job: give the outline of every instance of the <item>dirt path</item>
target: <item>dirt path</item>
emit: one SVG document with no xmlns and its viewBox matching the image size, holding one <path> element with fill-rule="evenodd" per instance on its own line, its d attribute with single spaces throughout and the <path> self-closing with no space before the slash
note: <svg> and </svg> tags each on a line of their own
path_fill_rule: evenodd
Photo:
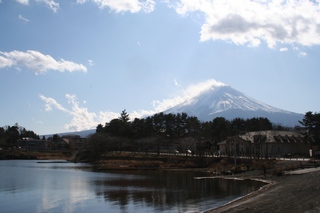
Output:
<svg viewBox="0 0 320 213">
<path fill-rule="evenodd" d="M 317 168 L 313 169 L 307 169 L 290 172 L 283 176 L 266 178 L 274 182 L 264 189 L 259 191 L 254 194 L 214 210 L 208 211 L 209 212 L 255 212 L 282 212 L 298 213 L 305 212 L 320 212 L 320 169 Z"/>
</svg>

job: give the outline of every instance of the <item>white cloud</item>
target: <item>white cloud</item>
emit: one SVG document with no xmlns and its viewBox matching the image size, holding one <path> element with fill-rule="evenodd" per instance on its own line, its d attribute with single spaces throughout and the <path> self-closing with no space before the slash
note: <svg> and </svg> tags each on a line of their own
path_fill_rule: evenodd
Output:
<svg viewBox="0 0 320 213">
<path fill-rule="evenodd" d="M 288 48 L 280 48 L 280 52 L 284 52 L 288 51 Z"/>
<path fill-rule="evenodd" d="M 79 4 L 83 4 L 87 2 L 92 2 L 96 4 L 100 9 L 104 9 L 106 7 L 110 8 L 110 10 L 115 12 L 118 13 L 123 12 L 127 12 L 136 13 L 141 11 L 141 10 L 148 13 L 153 11 L 154 9 L 155 4 L 154 0 L 147 0 L 143 1 L 135 0 L 123 0 L 119 1 L 115 0 L 77 0 L 78 5 Z"/>
<path fill-rule="evenodd" d="M 0 52 L 0 68 L 9 67 L 15 66 L 15 67 L 19 68 L 24 66 L 32 70 L 37 74 L 44 73 L 49 70 L 54 70 L 62 72 L 68 71 L 69 72 L 79 71 L 86 72 L 87 68 L 83 65 L 61 59 L 58 61 L 53 58 L 49 55 L 45 55 L 37 51 L 31 50 L 26 51 L 28 52 L 23 52 L 14 50 L 10 52 Z"/>
<path fill-rule="evenodd" d="M 59 8 L 59 3 L 58 3 L 53 0 L 37 0 L 37 2 L 43 3 L 50 9 L 54 12 L 56 13 Z"/>
<path fill-rule="evenodd" d="M 56 101 L 52 98 L 48 98 L 42 95 L 40 95 L 40 97 L 44 102 L 45 100 L 46 105 L 45 103 L 45 111 L 47 111 L 47 112 L 52 110 L 52 106 L 53 107 L 59 110 L 64 112 L 68 112 L 68 110 L 66 109 Z"/>
<path fill-rule="evenodd" d="M 58 3 L 53 0 L 36 0 L 36 2 L 43 3 L 50 9 L 54 12 L 56 13 L 59 8 L 59 3 Z M 21 4 L 25 5 L 29 5 L 29 0 L 15 0 Z"/>
<path fill-rule="evenodd" d="M 17 0 L 17 2 L 21 4 L 28 5 L 29 4 L 29 0 Z"/>
<path fill-rule="evenodd" d="M 40 97 L 45 103 L 45 111 L 49 112 L 50 111 L 54 108 L 67 114 L 72 116 L 72 120 L 69 124 L 65 124 L 65 128 L 68 130 L 73 130 L 78 131 L 82 130 L 91 129 L 95 127 L 97 122 L 93 119 L 95 119 L 97 114 L 88 112 L 87 108 L 81 107 L 79 107 L 78 103 L 76 100 L 76 96 L 74 95 L 66 94 L 66 99 L 67 97 L 68 102 L 71 106 L 71 110 L 64 107 L 55 100 L 53 98 L 49 98 L 42 95 L 40 95 Z"/>
<path fill-rule="evenodd" d="M 113 119 L 118 118 L 120 114 L 115 112 L 107 111 L 101 111 L 100 113 L 99 111 L 99 115 L 97 124 L 99 124 L 99 123 L 103 124 L 112 120 Z M 130 116 L 131 118 L 131 115 Z"/>
<path fill-rule="evenodd" d="M 306 57 L 307 55 L 307 53 L 305 52 L 299 52 L 299 57 Z"/>
<path fill-rule="evenodd" d="M 195 12 L 204 14 L 205 21 L 201 28 L 201 41 L 214 40 L 221 40 L 240 45 L 259 46 L 262 42 L 266 42 L 270 48 L 274 48 L 278 44 L 297 44 L 305 46 L 320 45 L 320 1 L 306 0 L 297 1 L 293 0 L 227 0 L 201 0 L 197 1 L 191 0 L 178 0 L 175 4 L 176 12 L 182 15 L 187 15 Z"/>
<path fill-rule="evenodd" d="M 26 18 L 21 15 L 17 16 L 19 17 L 19 19 L 23 20 L 25 22 L 30 22 L 30 20 Z"/>
<path fill-rule="evenodd" d="M 298 47 L 294 46 L 293 49 L 294 50 L 297 52 L 298 52 L 298 56 L 301 57 L 306 57 L 307 55 L 307 53 L 300 50 Z"/>
<path fill-rule="evenodd" d="M 77 101 L 76 102 L 76 97 L 77 96 L 73 95 L 66 94 L 66 98 L 68 99 L 68 103 L 72 105 L 72 109 L 67 112 L 72 116 L 71 124 L 65 124 L 65 128 L 69 130 L 74 130 L 78 131 L 80 130 L 91 129 L 95 127 L 96 127 L 97 123 L 95 119 L 97 117 L 95 113 L 92 113 L 88 112 L 87 108 L 81 107 L 79 107 L 79 105 Z"/>
<path fill-rule="evenodd" d="M 1 56 L 1 51 L 0 54 L 0 68 L 9 67 L 13 65 L 13 61 L 12 60 L 5 57 Z"/>
<path fill-rule="evenodd" d="M 93 60 L 88 60 L 89 65 L 91 66 L 95 65 L 94 64 Z"/>
<path fill-rule="evenodd" d="M 174 79 L 174 83 L 176 87 L 183 89 L 182 85 L 180 85 L 176 79 Z"/>
<path fill-rule="evenodd" d="M 53 109 L 54 108 L 72 117 L 70 123 L 64 125 L 65 129 L 68 130 L 78 131 L 91 129 L 95 128 L 98 124 L 102 123 L 103 124 L 106 122 L 110 121 L 112 119 L 119 117 L 119 113 L 107 112 L 100 112 L 98 117 L 97 114 L 93 112 L 89 112 L 87 108 L 79 106 L 79 104 L 77 101 L 77 97 L 74 95 L 66 94 L 66 98 L 70 107 L 69 108 L 65 107 L 64 107 L 55 100 L 53 98 L 49 98 L 42 95 L 40 95 L 40 97 L 45 103 L 45 111 L 48 112 L 52 111 Z"/>
</svg>

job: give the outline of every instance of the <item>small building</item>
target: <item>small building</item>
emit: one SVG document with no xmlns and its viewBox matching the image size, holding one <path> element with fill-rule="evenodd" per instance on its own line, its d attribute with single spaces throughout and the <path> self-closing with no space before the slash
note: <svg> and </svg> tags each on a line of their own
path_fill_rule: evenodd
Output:
<svg viewBox="0 0 320 213">
<path fill-rule="evenodd" d="M 63 136 L 62 139 L 63 140 L 68 144 L 70 150 L 75 150 L 79 151 L 80 150 L 84 150 L 86 148 L 87 142 L 87 138 L 81 138 L 80 136 L 76 135 L 71 135 L 67 136 Z"/>
<path fill-rule="evenodd" d="M 311 145 L 309 142 L 305 141 L 303 136 L 301 133 L 288 131 L 258 131 L 256 132 L 249 132 L 239 135 L 231 137 L 224 141 L 218 143 L 219 147 L 220 154 L 224 156 L 232 156 L 235 154 L 238 156 L 258 158 L 270 158 L 292 156 L 294 155 L 299 156 L 309 156 L 309 152 Z"/>
<path fill-rule="evenodd" d="M 48 148 L 48 142 L 45 140 L 36 139 L 32 138 L 25 137 L 17 141 L 18 147 L 22 149 L 29 150 L 41 151 L 49 149 Z"/>
</svg>

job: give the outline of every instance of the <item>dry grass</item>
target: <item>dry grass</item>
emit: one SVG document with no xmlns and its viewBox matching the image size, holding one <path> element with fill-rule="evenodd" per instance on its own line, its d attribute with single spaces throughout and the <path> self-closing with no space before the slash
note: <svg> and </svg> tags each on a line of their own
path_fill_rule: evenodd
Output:
<svg viewBox="0 0 320 213">
<path fill-rule="evenodd" d="M 0 159 L 30 159 L 49 160 L 70 160 L 71 155 L 72 157 L 72 152 L 68 151 L 44 151 L 46 152 L 39 151 L 19 150 L 11 150 L 9 151 L 2 151 L 1 154 Z"/>
</svg>

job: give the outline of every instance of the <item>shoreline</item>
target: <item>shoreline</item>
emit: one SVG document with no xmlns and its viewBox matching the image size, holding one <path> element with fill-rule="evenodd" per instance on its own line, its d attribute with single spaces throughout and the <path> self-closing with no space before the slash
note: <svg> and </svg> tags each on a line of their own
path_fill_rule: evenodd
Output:
<svg viewBox="0 0 320 213">
<path fill-rule="evenodd" d="M 257 181 L 265 181 L 269 183 L 257 190 L 215 208 L 203 211 L 205 213 L 220 213 L 225 212 L 229 213 L 240 212 L 282 212 L 302 212 L 307 213 L 316 212 L 320 212 L 320 172 L 319 161 L 310 161 L 306 162 L 292 161 L 270 161 L 268 169 L 264 171 L 261 162 L 252 162 L 252 170 L 248 170 L 244 172 L 232 175 L 219 175 L 206 178 L 250 179 Z M 173 157 L 161 158 L 130 155 L 126 155 L 122 156 L 118 155 L 103 156 L 99 161 L 93 162 L 93 166 L 103 170 L 118 169 L 128 170 L 129 169 L 139 170 L 144 169 L 162 169 L 192 171 L 206 171 L 216 174 L 216 169 L 228 162 L 225 158 L 215 162 L 208 158 L 201 158 Z M 38 160 L 56 160 L 58 159 L 71 160 L 76 157 L 75 153 L 69 152 L 47 152 L 43 153 L 35 152 L 16 152 L 12 156 L 16 159 L 30 159 L 29 156 L 33 156 Z M 211 166 L 201 168 L 195 166 L 203 165 L 198 163 L 203 163 L 203 159 L 211 162 Z M 72 162 L 83 162 L 80 158 Z M 228 163 L 227 165 L 223 168 L 228 168 Z"/>
<path fill-rule="evenodd" d="M 238 175 L 234 177 L 227 177 L 226 178 L 243 179 L 248 179 L 266 182 L 269 183 L 258 190 L 238 198 L 215 208 L 204 211 L 204 213 L 241 212 L 303 212 L 307 213 L 316 212 L 320 212 L 320 168 L 311 168 L 307 169 L 301 169 L 287 172 L 282 176 L 278 176 L 258 177 L 249 173 L 244 176 Z M 226 177 L 213 177 L 214 178 L 224 178 Z"/>
<path fill-rule="evenodd" d="M 252 178 L 240 178 L 234 177 L 236 178 L 224 177 L 215 177 L 212 179 L 217 178 L 229 179 L 240 180 L 247 180 L 249 179 L 253 181 L 257 181 L 261 182 L 266 183 L 265 185 L 261 187 L 257 190 L 230 201 L 220 206 L 216 207 L 203 211 L 203 213 L 209 213 L 219 211 L 219 209 L 225 208 L 229 206 L 233 205 L 238 202 L 240 202 L 239 203 L 245 199 L 247 199 L 250 197 L 257 195 L 258 193 L 262 193 L 268 189 L 272 184 L 276 184 L 277 183 L 267 180 Z M 208 179 L 212 178 L 213 177 L 208 177 Z"/>
</svg>

